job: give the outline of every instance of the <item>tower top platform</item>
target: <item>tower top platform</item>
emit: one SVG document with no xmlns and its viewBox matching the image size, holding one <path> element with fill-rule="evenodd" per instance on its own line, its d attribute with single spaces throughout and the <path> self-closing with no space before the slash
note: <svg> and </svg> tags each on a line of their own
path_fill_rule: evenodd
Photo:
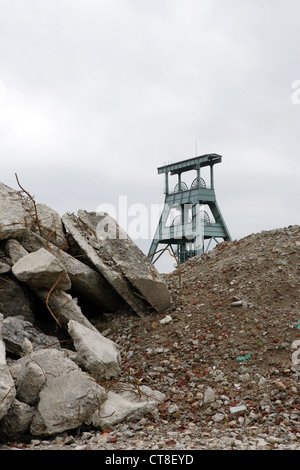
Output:
<svg viewBox="0 0 300 470">
<path fill-rule="evenodd" d="M 169 164 L 158 168 L 158 174 L 165 173 L 171 173 L 171 175 L 178 174 L 195 169 L 206 166 L 213 165 L 222 161 L 222 156 L 217 154 L 213 153 L 211 154 L 207 154 L 199 156 L 178 162 Z"/>
</svg>

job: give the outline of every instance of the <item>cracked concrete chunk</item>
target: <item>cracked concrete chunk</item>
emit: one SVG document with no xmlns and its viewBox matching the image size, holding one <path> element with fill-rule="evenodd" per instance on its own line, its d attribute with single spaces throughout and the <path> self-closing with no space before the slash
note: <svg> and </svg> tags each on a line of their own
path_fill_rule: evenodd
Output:
<svg viewBox="0 0 300 470">
<path fill-rule="evenodd" d="M 77 352 L 77 362 L 81 365 L 97 380 L 108 380 L 118 376 L 120 372 L 121 359 L 119 350 L 117 346 L 114 342 L 103 336 L 97 331 L 93 331 L 74 321 L 70 321 L 68 325 L 68 331 L 73 340 L 75 348 Z"/>
<path fill-rule="evenodd" d="M 55 435 L 69 429 L 73 429 L 80 426 L 91 417 L 96 410 L 100 408 L 107 396 L 103 388 L 99 385 L 87 374 L 80 370 L 74 370 L 57 377 L 49 377 L 45 385 L 40 393 L 40 399 L 36 413 L 32 421 L 30 430 L 33 435 L 43 436 L 48 435 Z"/>
<path fill-rule="evenodd" d="M 138 315 L 142 316 L 154 309 L 160 313 L 170 306 L 170 295 L 167 287 L 157 270 L 130 238 L 126 235 L 118 225 L 116 221 L 106 214 L 105 216 L 90 212 L 79 210 L 77 216 L 66 214 L 62 217 L 63 223 L 81 249 L 89 259 L 115 289 Z M 114 238 L 104 239 L 102 227 L 104 216 L 107 224 L 116 226 L 116 233 L 119 238 Z"/>
<path fill-rule="evenodd" d="M 46 288 L 51 289 L 54 285 L 54 289 L 67 290 L 71 289 L 71 281 L 62 264 L 57 258 L 44 248 L 41 248 L 35 252 L 30 253 L 20 259 L 13 265 L 12 270 L 13 273 L 17 279 L 30 285 L 39 288 Z"/>
</svg>

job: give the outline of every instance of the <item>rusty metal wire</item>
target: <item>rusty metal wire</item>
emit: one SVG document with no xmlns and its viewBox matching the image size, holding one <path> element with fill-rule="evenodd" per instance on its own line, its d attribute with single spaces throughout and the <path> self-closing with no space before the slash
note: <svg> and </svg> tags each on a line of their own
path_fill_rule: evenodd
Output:
<svg viewBox="0 0 300 470">
<path fill-rule="evenodd" d="M 60 327 L 62 327 L 62 325 L 58 319 L 56 317 L 52 311 L 49 305 L 49 299 L 52 292 L 55 288 L 57 284 L 58 284 L 62 277 L 63 273 L 61 273 L 56 281 L 49 291 L 46 300 L 46 306 L 52 316 Z"/>
</svg>

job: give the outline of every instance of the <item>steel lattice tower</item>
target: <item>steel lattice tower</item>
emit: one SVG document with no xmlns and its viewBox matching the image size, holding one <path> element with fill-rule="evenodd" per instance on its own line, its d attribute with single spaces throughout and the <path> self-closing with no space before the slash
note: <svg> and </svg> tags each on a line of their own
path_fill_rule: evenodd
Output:
<svg viewBox="0 0 300 470">
<path fill-rule="evenodd" d="M 154 264 L 163 252 L 158 246 L 162 244 L 171 249 L 181 265 L 189 258 L 207 251 L 213 239 L 218 243 L 218 239 L 232 240 L 217 203 L 214 186 L 214 164 L 222 162 L 222 156 L 215 154 L 207 154 L 179 162 L 166 165 L 158 168 L 158 174 L 165 173 L 165 202 L 154 237 L 149 250 L 148 256 Z M 196 172 L 196 176 L 189 188 L 182 180 L 181 174 L 192 170 Z M 208 187 L 205 181 L 201 176 L 201 168 L 210 166 L 210 186 Z M 173 191 L 169 191 L 169 175 L 177 175 L 177 183 Z M 202 210 L 202 205 L 207 205 L 214 219 L 213 221 L 207 211 Z M 180 214 L 170 220 L 174 209 Z M 204 249 L 204 240 L 210 240 Z M 159 255 L 154 259 L 155 254 Z"/>
</svg>

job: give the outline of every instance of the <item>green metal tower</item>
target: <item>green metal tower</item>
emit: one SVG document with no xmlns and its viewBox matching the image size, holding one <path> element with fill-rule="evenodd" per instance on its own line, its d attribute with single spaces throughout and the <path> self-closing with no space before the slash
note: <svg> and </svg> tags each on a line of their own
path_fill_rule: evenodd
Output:
<svg viewBox="0 0 300 470">
<path fill-rule="evenodd" d="M 208 250 L 212 240 L 219 243 L 218 239 L 232 240 L 217 203 L 214 187 L 214 164 L 222 162 L 222 156 L 215 154 L 207 154 L 179 162 L 166 165 L 158 168 L 158 174 L 165 173 L 165 202 L 156 231 L 149 250 L 148 256 L 154 264 L 164 251 L 159 248 L 160 243 L 170 248 L 180 264 L 184 263 L 187 259 L 200 254 Z M 182 180 L 182 174 L 189 171 L 196 171 L 196 176 L 189 187 Z M 210 184 L 209 187 L 201 176 L 201 168 L 210 166 Z M 173 191 L 169 191 L 169 175 L 177 175 L 177 183 Z M 204 205 L 208 206 L 210 212 L 202 210 Z M 205 249 L 205 240 L 209 240 Z M 177 246 L 174 251 L 173 245 Z"/>
</svg>

